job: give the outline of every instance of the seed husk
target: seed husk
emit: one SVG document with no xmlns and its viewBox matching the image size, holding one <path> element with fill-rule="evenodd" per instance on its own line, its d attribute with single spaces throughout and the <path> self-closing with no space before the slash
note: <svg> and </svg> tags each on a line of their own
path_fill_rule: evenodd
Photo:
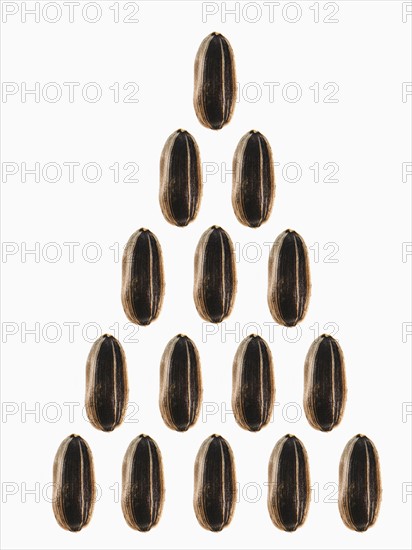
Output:
<svg viewBox="0 0 412 550">
<path fill-rule="evenodd" d="M 119 341 L 111 335 L 106 334 L 95 340 L 88 357 L 86 367 L 86 396 L 85 403 L 87 415 L 90 421 L 95 428 L 108 432 L 113 430 L 123 422 L 128 402 L 128 384 L 126 358 L 122 347 Z"/>
<path fill-rule="evenodd" d="M 235 261 L 233 245 L 229 235 L 225 230 L 217 226 L 213 226 L 203 233 L 196 248 L 194 276 L 194 299 L 197 310 L 200 316 L 207 321 L 217 324 L 230 315 L 234 304 L 237 286 Z"/>
<path fill-rule="evenodd" d="M 182 432 L 187 430 L 196 423 L 199 414 L 202 397 L 202 386 L 200 361 L 198 351 L 193 341 L 185 335 L 179 334 L 169 341 L 162 356 L 160 370 L 160 393 L 159 404 L 162 417 L 167 426 L 174 430 Z"/>
<path fill-rule="evenodd" d="M 275 399 L 275 388 L 272 357 L 270 349 L 264 339 L 257 335 L 252 334 L 245 338 L 238 347 L 233 364 L 232 387 L 232 407 L 236 421 L 243 428 L 250 431 L 258 431 L 270 421 Z"/>
<path fill-rule="evenodd" d="M 309 303 L 311 287 L 309 262 L 307 248 L 301 236 L 294 231 L 288 229 L 277 237 L 270 251 L 268 275 L 268 304 L 272 316 L 277 323 L 288 327 L 293 326 L 302 321 L 306 314 Z"/>
<path fill-rule="evenodd" d="M 303 524 L 307 516 L 310 500 L 310 481 L 308 460 L 305 448 L 300 440 L 295 436 L 287 434 L 277 442 L 270 457 L 268 475 L 269 479 L 268 498 L 268 508 L 271 519 L 275 526 L 282 530 L 292 532 Z"/>
<path fill-rule="evenodd" d="M 169 223 L 181 227 L 186 226 L 196 218 L 200 204 L 202 192 L 202 179 L 200 153 L 196 141 L 189 132 L 179 129 L 168 137 L 163 149 L 160 164 L 160 187 L 159 200 L 164 217 Z"/>
<path fill-rule="evenodd" d="M 124 251 L 122 262 L 122 303 L 126 315 L 131 322 L 141 325 L 148 325 L 157 318 L 160 312 L 163 300 L 165 284 L 164 279 L 162 252 L 160 244 L 157 238 L 150 230 L 141 228 L 130 237 Z"/>
<path fill-rule="evenodd" d="M 208 128 L 217 130 L 221 128 L 231 120 L 234 110 L 237 94 L 237 88 L 234 55 L 230 44 L 224 36 L 214 31 L 203 40 L 196 55 L 194 75 L 194 106 L 197 117 L 201 124 Z"/>
<path fill-rule="evenodd" d="M 275 181 L 274 168 L 271 148 L 269 142 L 260 132 L 252 130 L 242 137 L 236 149 L 233 160 L 232 203 L 235 214 L 239 222 L 247 226 L 255 228 L 260 226 L 269 219 L 273 204 L 275 189 Z"/>
<path fill-rule="evenodd" d="M 232 519 L 235 509 L 237 493 L 234 457 L 230 445 L 222 436 L 212 435 L 203 442 L 196 457 L 194 481 L 194 511 L 201 526 L 208 530 L 217 532 L 228 526 Z"/>
<path fill-rule="evenodd" d="M 53 511 L 59 525 L 69 531 L 78 532 L 90 522 L 95 502 L 95 488 L 93 459 L 91 451 L 87 443 L 82 437 L 72 434 L 62 441 L 56 454 L 53 469 Z"/>
<path fill-rule="evenodd" d="M 375 523 L 378 517 L 382 492 L 379 459 L 376 447 L 368 437 L 358 434 L 347 443 L 341 457 L 339 471 L 339 509 L 342 520 L 347 527 L 358 532 L 364 532 Z"/>
<path fill-rule="evenodd" d="M 162 511 L 165 491 L 164 485 L 162 459 L 160 450 L 155 441 L 149 436 L 142 434 L 132 441 L 127 450 L 123 461 L 122 476 L 122 509 L 126 521 L 131 528 L 144 532 L 148 531 L 159 522 Z"/>
<path fill-rule="evenodd" d="M 307 419 L 313 428 L 326 432 L 330 431 L 339 424 L 343 416 L 347 393 L 344 358 L 342 350 L 337 341 L 331 336 L 323 334 L 312 343 L 306 356 L 304 372 L 304 408 Z"/>
</svg>

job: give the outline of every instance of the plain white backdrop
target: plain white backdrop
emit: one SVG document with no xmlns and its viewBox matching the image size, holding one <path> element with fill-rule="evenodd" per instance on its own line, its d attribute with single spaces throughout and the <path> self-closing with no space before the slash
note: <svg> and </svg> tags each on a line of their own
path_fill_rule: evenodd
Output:
<svg viewBox="0 0 412 550">
<path fill-rule="evenodd" d="M 2 547 L 9 549 L 255 548 L 314 549 L 405 549 L 411 547 L 411 321 L 409 280 L 411 263 L 409 217 L 410 192 L 411 28 L 410 2 L 385 1 L 299 2 L 84 2 L 41 2 L 2 2 L 2 170 L 2 434 Z M 102 332 L 112 332 L 122 341 L 128 360 L 131 406 L 126 422 L 112 434 L 98 432 L 82 416 L 85 385 L 85 361 L 93 341 Z M 283 330 L 272 322 L 266 302 L 268 246 L 287 227 L 297 230 L 310 248 L 313 292 L 307 317 L 298 329 Z M 232 360 L 241 338 L 256 330 L 269 342 L 274 358 L 277 401 L 273 421 L 257 435 L 241 430 L 230 413 Z M 203 231 L 215 223 L 227 229 L 236 245 L 239 286 L 233 314 L 218 328 L 201 321 L 192 300 L 194 250 Z M 329 330 L 339 339 L 347 361 L 348 401 L 342 424 L 328 435 L 315 431 L 308 424 L 302 410 L 304 357 L 314 337 Z M 91 524 L 78 534 L 63 531 L 54 520 L 51 503 L 52 461 L 60 442 L 72 432 L 84 436 L 93 451 L 99 494 Z M 122 249 L 131 234 L 140 227 L 150 228 L 160 240 L 165 260 L 166 292 L 162 314 L 151 326 L 137 330 L 127 322 L 120 299 Z M 240 497 L 231 526 L 218 534 L 206 532 L 197 523 L 192 506 L 194 458 L 203 440 L 212 433 L 222 434 L 234 448 Z M 164 425 L 158 408 L 159 360 L 168 340 L 181 331 L 189 335 L 198 346 L 202 362 L 204 403 L 199 421 L 187 434 L 174 433 Z M 185 229 L 173 227 L 164 220 L 158 203 L 159 157 L 166 138 L 179 127 L 191 131 L 198 143 L 204 164 L 204 194 L 198 219 Z M 271 143 L 276 163 L 276 198 L 270 220 L 256 231 L 239 225 L 232 210 L 230 169 L 233 153 L 240 138 L 253 127 L 263 133 Z M 148 534 L 135 532 L 124 521 L 119 500 L 122 460 L 129 442 L 142 432 L 155 438 L 163 454 L 167 490 L 161 523 Z M 201 127 L 192 106 L 194 56 L 202 39 L 213 30 L 225 34 L 234 49 L 240 93 L 231 124 L 217 132 Z M 372 438 L 381 457 L 383 500 L 377 525 L 361 535 L 344 527 L 337 506 L 338 464 L 345 443 L 358 432 Z M 267 463 L 277 439 L 290 432 L 302 439 L 309 456 L 313 497 L 307 521 L 296 533 L 283 533 L 271 524 L 266 505 Z"/>
</svg>

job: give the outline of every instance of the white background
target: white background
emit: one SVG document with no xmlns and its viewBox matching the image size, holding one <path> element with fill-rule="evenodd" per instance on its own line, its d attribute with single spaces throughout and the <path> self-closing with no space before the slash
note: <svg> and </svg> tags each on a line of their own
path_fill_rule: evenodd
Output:
<svg viewBox="0 0 412 550">
<path fill-rule="evenodd" d="M 402 163 L 410 163 L 410 95 L 402 99 L 402 83 L 410 81 L 411 16 L 402 22 L 402 1 L 341 1 L 333 23 L 322 22 L 335 6 L 319 2 L 319 23 L 314 23 L 314 2 L 279 3 L 270 22 L 269 7 L 254 2 L 238 17 L 223 14 L 224 6 L 213 2 L 207 8 L 218 12 L 202 19 L 202 2 L 138 2 L 137 23 L 122 22 L 136 3 L 119 4 L 119 23 L 114 23 L 113 2 L 100 2 L 101 18 L 95 24 L 87 22 L 78 7 L 71 24 L 68 11 L 61 2 L 62 18 L 54 24 L 55 2 L 37 24 L 30 15 L 22 22 L 23 4 L 32 9 L 34 2 L 11 2 L 19 10 L 2 25 L 2 81 L 17 84 L 17 94 L 2 96 L 3 163 L 17 163 L 19 172 L 2 180 L 2 200 L 3 279 L 2 440 L 2 547 L 47 549 L 184 548 L 405 549 L 411 547 L 411 449 L 410 336 L 402 335 L 411 321 L 409 279 L 411 256 L 402 257 L 402 243 L 411 241 L 409 229 L 410 176 L 402 179 Z M 93 340 L 102 332 L 112 332 L 115 322 L 129 362 L 130 401 L 139 407 L 115 433 L 99 433 L 82 416 L 86 359 Z M 130 330 L 120 302 L 121 264 L 116 254 L 138 227 L 149 227 L 161 241 L 165 260 L 166 294 L 161 318 L 126 341 Z M 311 249 L 312 297 L 307 317 L 297 330 L 284 331 L 273 323 L 266 302 L 268 244 L 287 227 L 297 230 Z M 195 135 L 207 171 L 220 170 L 206 179 L 200 212 L 195 222 L 183 229 L 171 226 L 163 219 L 158 202 L 159 157 L 166 138 L 181 126 Z M 232 315 L 216 332 L 199 318 L 192 300 L 194 250 L 202 232 L 213 224 L 223 225 L 237 245 L 238 293 Z M 334 328 L 344 352 L 347 366 L 348 400 L 344 420 L 332 433 L 324 434 L 311 429 L 302 413 L 303 362 L 314 336 Z M 276 197 L 271 219 L 256 231 L 239 225 L 231 208 L 231 174 L 222 177 L 221 162 L 229 169 L 238 140 L 252 128 L 260 130 L 271 142 L 276 163 Z M 255 435 L 239 428 L 230 412 L 232 360 L 241 338 L 257 329 L 269 343 L 274 357 L 277 392 L 273 423 Z M 57 526 L 50 502 L 53 458 L 61 441 L 72 432 L 82 435 L 92 448 L 101 495 L 89 526 L 76 535 Z M 167 341 L 181 331 L 189 335 L 198 345 L 202 362 L 205 401 L 199 422 L 186 434 L 175 433 L 164 425 L 158 409 L 159 361 Z M 165 508 L 159 525 L 147 534 L 132 531 L 124 520 L 115 490 L 120 486 L 122 458 L 130 441 L 142 432 L 153 436 L 163 453 L 166 488 Z M 212 31 L 221 31 L 233 44 L 241 92 L 231 124 L 217 132 L 201 127 L 192 106 L 194 56 L 202 39 Z M 336 503 L 339 459 L 346 442 L 358 432 L 370 436 L 380 452 L 384 498 L 377 524 L 362 535 L 343 526 Z M 217 535 L 198 526 L 192 505 L 194 459 L 203 439 L 215 432 L 229 440 L 235 455 L 240 494 L 232 525 Z M 286 433 L 296 434 L 307 447 L 314 495 L 306 524 L 292 535 L 272 526 L 266 504 L 267 463 L 276 441 Z M 24 184 L 20 169 L 23 162 L 29 167 L 55 162 L 66 172 L 54 183 L 28 175 Z M 72 184 L 63 162 L 98 163 L 103 171 L 99 182 L 86 181 L 78 168 Z M 138 163 L 138 183 L 114 182 L 112 164 Z M 102 89 L 102 100 L 92 104 L 82 97 L 82 86 L 96 81 Z M 63 97 L 53 104 L 40 93 L 48 82 L 59 83 Z M 138 83 L 137 103 L 123 103 L 126 82 Z M 340 166 L 334 182 L 323 182 L 327 161 Z M 329 81 L 338 84 L 335 103 L 323 103 Z M 39 81 L 40 98 L 20 96 L 24 81 L 30 89 Z M 281 173 L 286 163 L 296 163 L 303 173 L 295 183 L 293 170 Z M 79 82 L 72 103 L 62 82 Z M 117 81 L 121 87 L 119 103 L 109 88 Z M 80 243 L 69 262 L 68 242 Z M 278 82 L 271 99 L 265 82 Z M 320 181 L 315 183 L 313 165 L 320 164 Z M 319 82 L 319 102 L 310 87 Z M 301 88 L 302 97 L 293 103 L 294 90 Z M 102 258 L 91 262 L 97 245 Z M 68 402 L 75 403 L 72 419 L 69 414 Z M 77 323 L 70 338 L 69 322 Z M 23 252 L 37 246 L 36 255 Z M 93 6 L 86 17 L 94 18 Z"/>
</svg>

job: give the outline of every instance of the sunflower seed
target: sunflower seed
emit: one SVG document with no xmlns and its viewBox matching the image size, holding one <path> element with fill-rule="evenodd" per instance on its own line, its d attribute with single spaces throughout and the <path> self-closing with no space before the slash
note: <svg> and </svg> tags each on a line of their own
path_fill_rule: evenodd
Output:
<svg viewBox="0 0 412 550">
<path fill-rule="evenodd" d="M 234 55 L 228 40 L 218 32 L 213 32 L 203 40 L 196 55 L 194 85 L 194 106 L 197 117 L 202 125 L 215 130 L 220 129 L 229 122 L 233 114 L 237 94 L 237 90 Z"/>
<path fill-rule="evenodd" d="M 308 255 L 306 246 L 301 236 L 294 231 L 288 229 L 279 235 L 273 245 L 269 256 L 268 285 L 268 305 L 273 318 L 278 323 L 285 326 L 294 326 L 305 318 L 309 302 L 311 285 Z"/>
<path fill-rule="evenodd" d="M 240 223 L 250 227 L 258 227 L 268 220 L 272 209 L 275 190 L 275 180 L 272 154 L 270 145 L 267 139 L 259 132 L 252 130 L 242 137 L 236 149 L 233 160 L 232 204 L 236 216 Z"/>
<path fill-rule="evenodd" d="M 197 519 L 201 526 L 211 531 L 220 531 L 229 524 L 233 516 L 237 495 L 235 467 L 233 454 L 229 444 L 222 436 L 212 435 L 203 442 L 196 457 L 195 468 L 194 497 L 194 508 Z"/>
<path fill-rule="evenodd" d="M 232 407 L 236 421 L 242 428 L 252 431 L 258 431 L 269 422 L 273 410 L 275 395 L 275 386 L 274 382 L 272 358 L 271 352 L 267 344 L 260 336 L 252 334 L 245 338 L 238 347 L 233 364 L 233 372 Z"/>
<path fill-rule="evenodd" d="M 235 261 L 232 241 L 227 233 L 221 227 L 213 226 L 204 232 L 196 248 L 195 261 L 194 288 L 194 300 L 199 315 L 204 319 L 213 323 L 218 323 L 230 315 L 234 302 L 237 287 Z"/>
<path fill-rule="evenodd" d="M 55 457 L 53 471 L 53 511 L 59 525 L 64 529 L 75 532 L 79 531 L 89 523 L 91 519 L 95 500 L 95 489 L 93 459 L 91 451 L 86 441 L 79 436 L 73 434 L 64 439 L 59 447 Z"/>
<path fill-rule="evenodd" d="M 168 222 L 177 226 L 185 226 L 195 219 L 198 212 L 202 193 L 202 179 L 200 153 L 196 142 L 192 135 L 186 131 L 180 129 L 170 135 L 166 142 L 162 152 L 160 164 L 160 187 L 159 200 L 164 217 Z"/>
<path fill-rule="evenodd" d="M 122 346 L 113 336 L 106 334 L 95 341 L 88 356 L 86 368 L 86 397 L 85 401 L 87 416 L 94 427 L 103 431 L 111 431 L 123 422 L 128 402 L 128 385 L 126 359 Z"/>
<path fill-rule="evenodd" d="M 192 340 L 186 336 L 179 334 L 170 340 L 165 349 L 161 360 L 160 377 L 160 397 L 159 401 L 161 414 L 166 425 L 172 429 L 179 431 L 186 431 L 196 422 L 200 409 L 202 394 L 202 386 L 199 355 L 196 347 Z"/>
<path fill-rule="evenodd" d="M 122 510 L 127 523 L 131 528 L 141 531 L 148 531 L 159 522 L 163 506 L 164 496 L 164 489 L 163 470 L 161 452 L 154 440 L 146 435 L 142 434 L 134 439 L 130 444 L 124 458 L 122 472 Z"/>
<path fill-rule="evenodd" d="M 345 525 L 350 529 L 361 532 L 365 531 L 375 523 L 378 517 L 382 493 L 379 460 L 378 453 L 374 444 L 368 437 L 360 434 L 352 438 L 345 447 L 340 461 L 339 476 L 339 511 Z"/>
<path fill-rule="evenodd" d="M 160 244 L 156 237 L 151 231 L 142 228 L 135 232 L 129 239 L 124 251 L 122 263 L 122 303 L 126 315 L 131 322 L 141 325 L 148 325 L 157 318 L 160 312 L 163 300 L 165 283 L 164 282 L 162 253 Z"/>
<path fill-rule="evenodd" d="M 303 524 L 306 518 L 310 501 L 310 482 L 308 460 L 305 448 L 300 440 L 293 435 L 287 434 L 276 443 L 269 461 L 269 474 L 268 507 L 270 516 L 276 527 L 285 531 L 294 531 Z"/>
<path fill-rule="evenodd" d="M 315 428 L 325 432 L 330 431 L 339 424 L 342 418 L 346 401 L 346 387 L 345 366 L 343 353 L 337 341 L 331 336 L 324 334 L 315 340 L 310 347 L 305 360 L 304 379 L 304 410 L 309 423 Z"/>
</svg>

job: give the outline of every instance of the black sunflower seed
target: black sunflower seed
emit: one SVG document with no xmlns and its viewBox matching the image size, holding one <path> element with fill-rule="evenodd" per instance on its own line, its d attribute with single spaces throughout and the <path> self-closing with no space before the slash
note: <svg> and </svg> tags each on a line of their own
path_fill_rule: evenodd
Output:
<svg viewBox="0 0 412 550">
<path fill-rule="evenodd" d="M 305 360 L 304 379 L 304 410 L 310 424 L 315 428 L 322 431 L 329 431 L 339 424 L 342 418 L 345 406 L 347 391 L 346 387 L 345 366 L 343 353 L 337 341 L 331 336 L 324 334 L 315 340 L 310 347 Z"/>
<path fill-rule="evenodd" d="M 183 130 L 176 130 L 167 140 L 162 152 L 160 164 L 160 186 L 159 201 L 164 216 L 167 221 L 177 226 L 185 226 L 195 219 L 199 208 L 202 192 L 202 179 L 200 153 L 196 142 L 191 134 Z"/>
<path fill-rule="evenodd" d="M 164 282 L 162 253 L 160 244 L 156 237 L 151 231 L 142 228 L 135 232 L 130 238 L 125 248 L 122 263 L 122 303 L 126 315 L 131 322 L 141 325 L 148 325 L 157 318 L 160 312 L 163 300 L 165 283 Z"/>
<path fill-rule="evenodd" d="M 203 319 L 215 323 L 219 323 L 231 313 L 234 303 L 237 285 L 234 253 L 232 241 L 227 233 L 221 227 L 213 226 L 204 232 L 197 246 L 195 256 L 194 293 L 194 300 L 198 313 Z"/>
<path fill-rule="evenodd" d="M 164 496 L 164 485 L 162 459 L 160 450 L 154 440 L 148 436 L 142 434 L 131 442 L 125 454 L 122 471 L 122 510 L 127 523 L 131 528 L 141 531 L 148 531 L 159 522 L 163 506 Z"/>
<path fill-rule="evenodd" d="M 234 513 L 237 491 L 234 459 L 232 451 L 228 443 L 222 436 L 212 435 L 203 442 L 196 457 L 194 488 L 194 508 L 197 519 L 201 526 L 211 531 L 220 531 L 229 525 Z"/>
<path fill-rule="evenodd" d="M 270 143 L 260 132 L 253 130 L 243 136 L 236 149 L 233 160 L 232 204 L 236 217 L 241 223 L 250 227 L 258 227 L 268 219 L 272 209 L 275 191 L 275 182 L 273 161 Z"/>
<path fill-rule="evenodd" d="M 202 385 L 199 354 L 195 345 L 191 339 L 184 335 L 179 334 L 170 340 L 165 349 L 161 360 L 160 377 L 160 397 L 159 401 L 161 413 L 164 421 L 170 428 L 179 431 L 186 431 L 197 421 L 202 398 Z"/>
<path fill-rule="evenodd" d="M 232 407 L 236 421 L 243 428 L 252 431 L 258 431 L 269 422 L 273 410 L 275 395 L 275 389 L 272 358 L 271 352 L 266 342 L 259 335 L 250 335 L 241 342 L 237 350 L 233 364 L 232 387 Z"/>
<path fill-rule="evenodd" d="M 277 237 L 270 251 L 268 275 L 268 305 L 273 318 L 278 323 L 285 326 L 294 326 L 305 318 L 309 302 L 311 285 L 310 280 L 309 260 L 306 246 L 301 236 L 294 231 L 288 229 Z"/>
<path fill-rule="evenodd" d="M 285 531 L 294 531 L 303 524 L 306 518 L 310 501 L 310 482 L 308 460 L 305 448 L 299 439 L 291 435 L 286 435 L 277 442 L 270 457 L 269 466 L 268 510 L 271 518 L 276 527 Z"/>
<path fill-rule="evenodd" d="M 382 493 L 379 460 L 378 453 L 374 444 L 368 437 L 360 434 L 352 438 L 346 445 L 341 458 L 339 472 L 339 496 L 338 501 L 341 518 L 347 527 L 355 531 L 364 532 L 375 523 L 378 517 Z"/>
<path fill-rule="evenodd" d="M 73 434 L 66 438 L 59 447 L 55 457 L 53 471 L 53 510 L 57 521 L 61 527 L 67 530 L 77 532 L 87 525 L 91 521 L 95 498 L 95 489 L 93 459 L 91 451 L 87 443 L 82 437 Z"/>
<path fill-rule="evenodd" d="M 207 36 L 202 42 L 197 53 L 195 62 L 194 91 L 194 106 L 197 117 L 203 126 L 213 129 L 220 129 L 229 122 L 233 114 L 237 94 L 237 90 L 234 55 L 228 40 L 221 33 L 214 32 Z"/>
<path fill-rule="evenodd" d="M 126 412 L 128 401 L 128 385 L 126 359 L 123 349 L 119 341 L 111 335 L 105 334 L 95 341 L 88 356 L 86 368 L 86 397 L 85 401 L 87 416 L 95 428 L 105 431 L 111 431 L 122 423 Z"/>
</svg>

